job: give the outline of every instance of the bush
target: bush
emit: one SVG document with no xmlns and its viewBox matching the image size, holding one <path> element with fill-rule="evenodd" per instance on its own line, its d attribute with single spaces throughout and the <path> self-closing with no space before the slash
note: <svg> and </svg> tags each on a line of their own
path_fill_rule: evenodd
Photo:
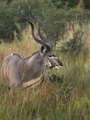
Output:
<svg viewBox="0 0 90 120">
<path fill-rule="evenodd" d="M 66 42 L 62 44 L 61 51 L 62 53 L 67 54 L 70 56 L 77 56 L 81 53 L 84 53 L 82 54 L 87 55 L 88 51 L 88 48 L 85 47 L 85 43 L 83 39 L 82 40 L 83 36 L 84 33 L 80 31 L 76 31 L 74 34 L 73 38 L 71 39 L 68 40 L 70 41 L 66 41 Z"/>
<path fill-rule="evenodd" d="M 90 0 L 84 0 L 85 7 L 86 9 L 90 9 Z"/>
</svg>

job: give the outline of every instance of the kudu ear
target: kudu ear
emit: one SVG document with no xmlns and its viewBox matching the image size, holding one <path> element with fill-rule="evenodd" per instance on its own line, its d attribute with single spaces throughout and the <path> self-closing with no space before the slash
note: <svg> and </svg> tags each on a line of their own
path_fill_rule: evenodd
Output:
<svg viewBox="0 0 90 120">
<path fill-rule="evenodd" d="M 47 49 L 46 46 L 42 45 L 41 48 L 41 53 L 43 54 L 47 53 Z"/>
</svg>

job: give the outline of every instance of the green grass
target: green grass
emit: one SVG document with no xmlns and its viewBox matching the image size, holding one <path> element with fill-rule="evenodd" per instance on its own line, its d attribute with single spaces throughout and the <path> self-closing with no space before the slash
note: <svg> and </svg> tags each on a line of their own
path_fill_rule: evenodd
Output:
<svg viewBox="0 0 90 120">
<path fill-rule="evenodd" d="M 15 90 L 13 95 L 10 95 L 9 92 L 8 88 L 6 87 L 0 82 L 0 120 L 89 120 L 90 118 L 90 56 L 88 55 L 85 60 L 83 53 L 82 55 L 81 53 L 77 58 L 71 58 L 67 56 L 63 55 L 60 55 L 58 52 L 58 55 L 60 59 L 63 63 L 64 67 L 58 70 L 48 70 L 46 73 L 45 81 L 42 85 L 37 87 L 33 89 L 27 88 L 21 88 L 17 90 Z M 21 42 L 15 41 L 11 44 L 7 44 L 3 43 L 4 44 L 0 46 L 0 66 L 2 65 L 2 61 L 4 57 L 12 52 L 18 52 L 25 57 L 30 55 L 35 51 L 33 50 L 37 51 L 39 49 L 39 45 L 32 40 L 31 36 L 29 36 L 27 32 L 26 36 L 23 32 L 22 36 L 22 40 Z M 37 48 L 34 46 L 38 46 Z"/>
</svg>

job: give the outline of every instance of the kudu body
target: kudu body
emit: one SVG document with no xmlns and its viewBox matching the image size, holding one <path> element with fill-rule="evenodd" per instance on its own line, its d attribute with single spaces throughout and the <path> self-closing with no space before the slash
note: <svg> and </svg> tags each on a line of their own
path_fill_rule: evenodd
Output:
<svg viewBox="0 0 90 120">
<path fill-rule="evenodd" d="M 35 35 L 34 32 L 34 26 L 32 22 L 28 19 L 23 16 L 20 11 L 20 8 L 19 10 L 19 14 L 22 19 L 28 22 L 31 26 L 31 30 L 32 36 L 36 42 L 37 42 L 42 45 L 40 51 L 35 53 L 31 56 L 26 58 L 24 58 L 18 54 L 17 53 L 13 53 L 9 55 L 4 58 L 2 67 L 1 68 L 1 77 L 4 84 L 10 87 L 17 86 L 15 87 L 23 86 L 21 85 L 26 86 L 30 86 L 39 82 L 39 80 L 37 80 L 37 78 L 43 75 L 46 70 L 47 69 L 51 69 L 57 67 L 62 67 L 62 64 L 56 56 L 54 55 L 53 50 L 53 45 L 51 41 L 41 35 L 40 30 L 40 23 L 41 25 L 39 18 L 38 20 L 35 16 L 34 17 L 30 11 L 30 13 L 33 18 L 38 22 L 38 33 L 41 39 L 40 41 Z M 26 83 L 30 82 L 29 83 L 29 84 Z"/>
</svg>

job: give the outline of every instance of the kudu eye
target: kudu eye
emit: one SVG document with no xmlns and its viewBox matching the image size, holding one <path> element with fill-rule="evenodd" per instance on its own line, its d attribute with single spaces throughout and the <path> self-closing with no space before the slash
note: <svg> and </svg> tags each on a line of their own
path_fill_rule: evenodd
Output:
<svg viewBox="0 0 90 120">
<path fill-rule="evenodd" d="M 53 56 L 50 52 L 48 56 L 51 57 Z"/>
<path fill-rule="evenodd" d="M 52 55 L 49 55 L 49 57 L 52 57 Z"/>
</svg>

